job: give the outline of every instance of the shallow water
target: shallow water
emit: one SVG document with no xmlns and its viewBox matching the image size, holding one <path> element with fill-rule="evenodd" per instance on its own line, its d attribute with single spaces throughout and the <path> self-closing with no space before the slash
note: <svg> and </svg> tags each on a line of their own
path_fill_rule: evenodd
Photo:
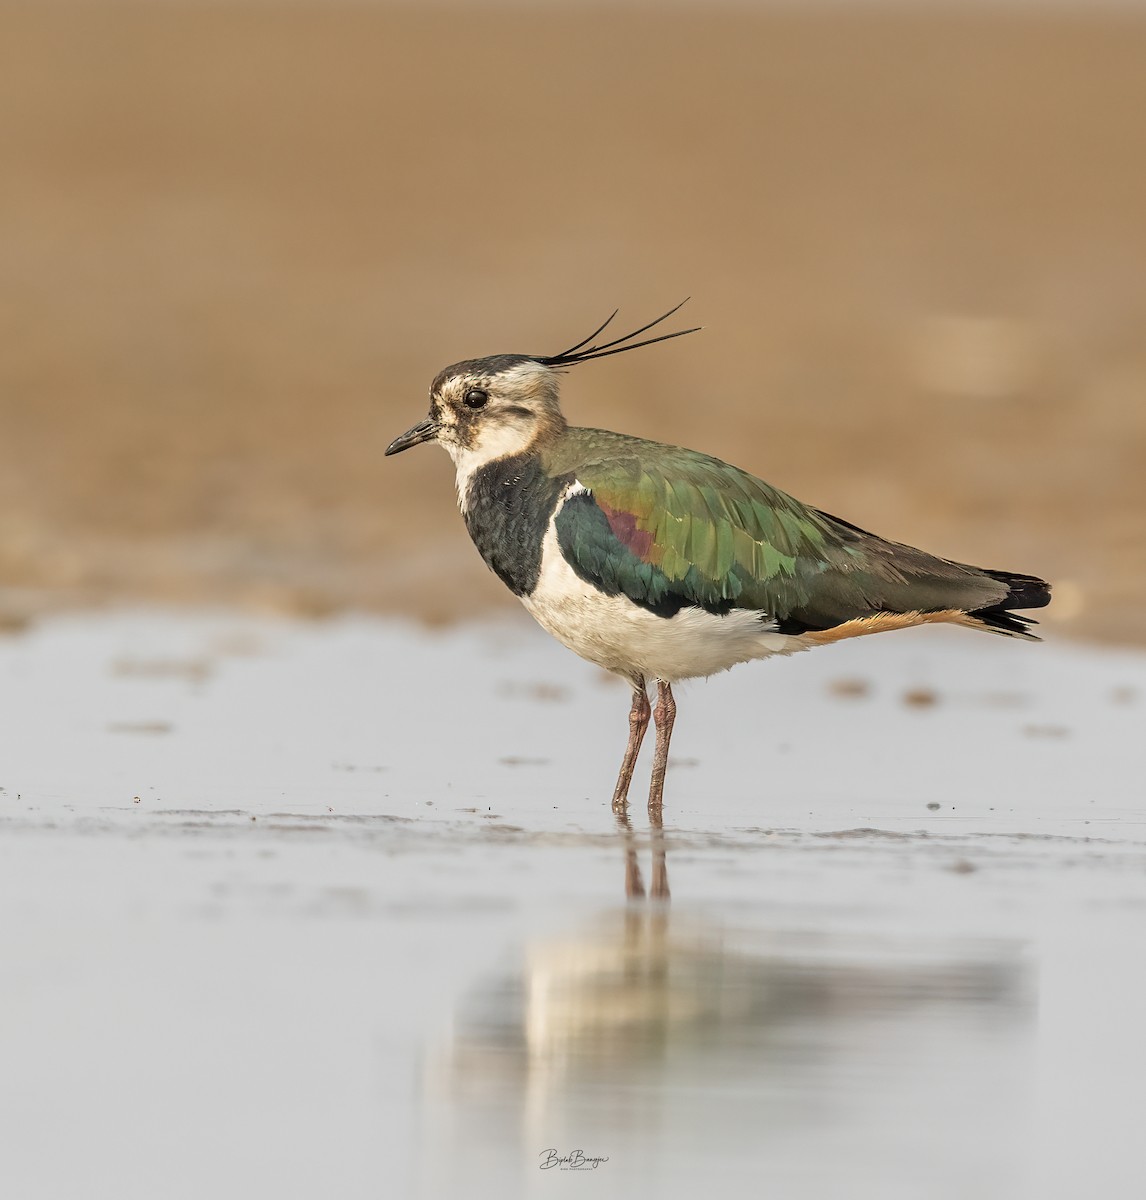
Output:
<svg viewBox="0 0 1146 1200">
<path fill-rule="evenodd" d="M 1146 1178 L 1136 1151 L 1146 1065 L 1141 1009 L 1146 863 L 1141 737 L 1146 658 L 921 630 L 748 668 L 682 690 L 663 830 L 650 827 L 638 801 L 627 829 L 608 810 L 626 727 L 627 694 L 523 622 L 434 635 L 365 618 L 309 625 L 212 614 L 128 613 L 58 619 L 0 642 L 3 755 L 0 812 L 0 1186 L 5 1195 L 529 1196 L 588 1186 L 594 1195 L 692 1195 L 702 1186 L 789 1197 L 1045 1197 L 1139 1195 Z"/>
</svg>

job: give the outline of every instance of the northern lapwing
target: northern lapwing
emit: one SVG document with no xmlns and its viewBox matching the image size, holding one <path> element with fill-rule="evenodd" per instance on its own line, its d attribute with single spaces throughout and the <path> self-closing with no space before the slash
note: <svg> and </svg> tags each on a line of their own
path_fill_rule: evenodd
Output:
<svg viewBox="0 0 1146 1200">
<path fill-rule="evenodd" d="M 671 685 L 677 681 L 711 675 L 743 662 L 820 646 L 851 637 L 931 623 L 947 623 L 1032 640 L 1031 619 L 1013 611 L 1047 605 L 1051 587 L 1038 577 L 956 563 L 877 536 L 796 500 L 738 467 L 697 451 L 597 429 L 569 427 L 560 409 L 559 390 L 562 372 L 583 363 L 695 332 L 694 328 L 634 341 L 676 312 L 681 305 L 625 337 L 597 342 L 616 314 L 590 336 L 556 355 L 503 354 L 458 362 L 439 372 L 430 389 L 430 415 L 391 443 L 387 456 L 436 439 L 454 458 L 459 506 L 472 539 L 485 561 L 549 633 L 584 658 L 626 679 L 633 689 L 628 741 L 613 798 L 614 809 L 622 813 L 650 714 L 657 728 L 649 808 L 659 814 L 675 708 Z M 657 704 L 651 711 L 646 687 L 657 684 Z"/>
</svg>

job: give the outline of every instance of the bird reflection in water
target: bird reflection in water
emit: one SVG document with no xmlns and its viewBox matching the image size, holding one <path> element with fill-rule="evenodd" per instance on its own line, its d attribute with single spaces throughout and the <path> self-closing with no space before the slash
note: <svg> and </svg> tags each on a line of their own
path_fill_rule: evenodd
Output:
<svg viewBox="0 0 1146 1200">
<path fill-rule="evenodd" d="M 551 1149 L 600 1157 L 605 1193 L 645 1194 L 655 1175 L 658 1197 L 684 1195 L 717 1178 L 743 1186 L 769 1180 L 785 1195 L 850 1195 L 1006 1195 L 1015 1112 L 1021 1110 L 1031 1011 L 1026 965 L 1014 944 L 851 936 L 777 928 L 765 919 L 728 925 L 709 916 L 669 910 L 664 829 L 652 826 L 650 890 L 646 897 L 633 829 L 619 820 L 628 904 L 571 935 L 547 937 L 525 945 L 519 970 L 482 982 L 458 1006 L 451 1033 L 431 1056 L 427 1072 L 425 1158 L 435 1194 L 473 1194 L 475 1179 L 487 1181 L 490 1194 L 529 1195 L 539 1186 L 539 1155 Z M 857 1170 L 874 1185 L 857 1184 Z"/>
<path fill-rule="evenodd" d="M 650 837 L 652 862 L 651 871 L 651 899 L 666 902 L 670 899 L 663 826 L 662 809 L 649 809 Z M 630 901 L 646 899 L 646 894 L 638 858 L 636 839 L 627 807 L 617 812 L 616 816 L 625 855 L 625 894 Z"/>
</svg>

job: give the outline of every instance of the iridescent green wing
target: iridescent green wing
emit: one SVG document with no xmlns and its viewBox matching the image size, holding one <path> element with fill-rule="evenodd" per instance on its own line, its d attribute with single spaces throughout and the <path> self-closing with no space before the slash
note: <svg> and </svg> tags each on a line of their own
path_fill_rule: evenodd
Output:
<svg viewBox="0 0 1146 1200">
<path fill-rule="evenodd" d="M 952 607 L 976 607 L 997 599 L 1001 585 L 979 572 L 870 535 L 805 505 L 736 467 L 696 452 L 589 430 L 570 430 L 550 469 L 573 473 L 584 492 L 574 490 L 556 517 L 557 544 L 576 574 L 609 595 L 623 594 L 638 605 L 667 617 L 689 605 L 724 614 L 734 608 L 757 610 L 794 629 L 827 627 L 876 612 L 932 611 Z"/>
</svg>

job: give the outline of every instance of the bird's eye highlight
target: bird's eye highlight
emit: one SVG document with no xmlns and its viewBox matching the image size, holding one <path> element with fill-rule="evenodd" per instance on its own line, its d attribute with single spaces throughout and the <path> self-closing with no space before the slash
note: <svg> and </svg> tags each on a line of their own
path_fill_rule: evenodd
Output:
<svg viewBox="0 0 1146 1200">
<path fill-rule="evenodd" d="M 485 406 L 488 400 L 488 394 L 484 389 L 478 388 L 471 388 L 464 394 L 464 402 L 470 409 L 479 409 Z"/>
</svg>

